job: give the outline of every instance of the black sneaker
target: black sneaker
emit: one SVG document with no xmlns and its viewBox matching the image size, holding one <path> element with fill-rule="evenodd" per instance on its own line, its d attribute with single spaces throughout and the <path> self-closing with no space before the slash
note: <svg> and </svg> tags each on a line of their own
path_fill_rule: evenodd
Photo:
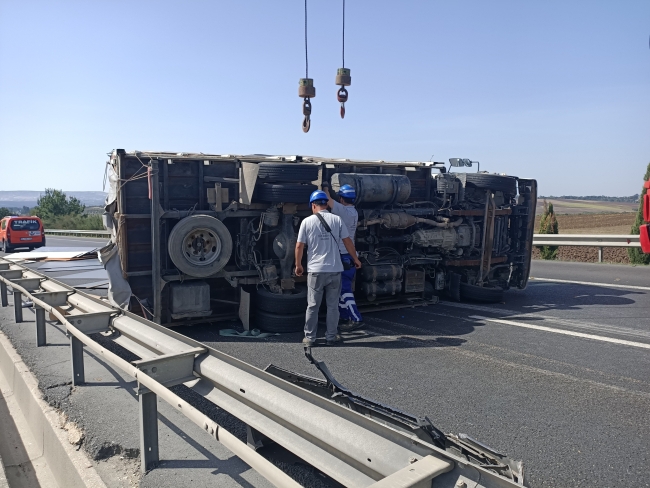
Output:
<svg viewBox="0 0 650 488">
<path fill-rule="evenodd" d="M 356 330 L 364 327 L 366 324 L 362 321 L 347 321 L 346 323 L 339 325 L 339 328 L 341 332 L 348 332 Z"/>
<path fill-rule="evenodd" d="M 342 343 L 343 341 L 342 337 L 338 334 L 336 334 L 335 338 L 332 340 L 327 340 L 326 345 L 331 346 L 335 345 L 338 343 Z"/>
</svg>

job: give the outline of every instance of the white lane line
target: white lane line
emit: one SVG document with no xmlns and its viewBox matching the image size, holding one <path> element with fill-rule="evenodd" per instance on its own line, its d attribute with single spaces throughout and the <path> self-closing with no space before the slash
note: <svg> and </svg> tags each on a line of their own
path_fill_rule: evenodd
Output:
<svg viewBox="0 0 650 488">
<path fill-rule="evenodd" d="M 564 330 L 512 321 L 510 320 L 497 319 L 481 316 L 469 316 L 469 318 L 502 324 L 543 331 L 595 340 L 636 347 L 650 349 L 650 344 L 636 342 L 618 339 L 595 335 L 571 331 Z"/>
<path fill-rule="evenodd" d="M 594 282 L 588 282 L 568 280 L 554 279 L 532 277 L 529 280 L 536 281 L 554 282 L 561 283 L 574 284 L 596 286 L 629 289 L 636 289 L 650 291 L 650 287 L 630 285 L 614 284 Z"/>
<path fill-rule="evenodd" d="M 570 327 L 595 331 L 601 333 L 610 333 L 631 336 L 638 338 L 650 339 L 650 331 L 641 330 L 624 327 L 587 322 L 569 319 L 562 319 L 554 316 L 536 313 L 530 310 L 523 310 L 519 311 L 506 309 L 502 308 L 482 306 L 464 303 L 444 302 L 439 302 L 439 305 L 462 309 L 473 310 L 479 312 L 483 312 L 499 314 L 509 314 L 513 316 L 512 318 L 535 318 Z"/>
</svg>

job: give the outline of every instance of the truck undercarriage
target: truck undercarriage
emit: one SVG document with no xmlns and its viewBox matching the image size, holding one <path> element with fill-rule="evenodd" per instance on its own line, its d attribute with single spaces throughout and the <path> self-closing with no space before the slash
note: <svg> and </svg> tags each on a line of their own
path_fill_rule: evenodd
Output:
<svg viewBox="0 0 650 488">
<path fill-rule="evenodd" d="M 449 173 L 443 163 L 360 161 L 298 156 L 291 157 L 256 155 L 246 156 L 114 151 L 109 162 L 111 189 L 105 223 L 112 230 L 120 261 L 120 268 L 131 294 L 127 307 L 161 324 L 171 324 L 241 319 L 245 328 L 253 326 L 275 332 L 298 331 L 303 327 L 306 304 L 305 277 L 294 276 L 294 250 L 299 222 L 311 213 L 307 203 L 310 193 L 327 181 L 334 191 L 346 183 L 356 188 L 359 219 L 355 242 L 363 266 L 355 280 L 355 297 L 362 312 L 437 302 L 443 293 L 455 300 L 501 301 L 504 291 L 511 287 L 524 288 L 528 280 L 537 189 L 535 180 L 485 173 Z M 110 283 L 117 290 L 120 277 Z"/>
</svg>

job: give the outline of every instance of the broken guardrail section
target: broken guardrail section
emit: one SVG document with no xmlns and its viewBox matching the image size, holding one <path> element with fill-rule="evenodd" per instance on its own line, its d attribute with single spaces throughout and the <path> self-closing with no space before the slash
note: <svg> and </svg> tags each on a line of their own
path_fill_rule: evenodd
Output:
<svg viewBox="0 0 650 488">
<path fill-rule="evenodd" d="M 118 308 L 30 269 L 0 258 L 0 298 L 3 307 L 8 305 L 8 286 L 13 293 L 16 323 L 22 322 L 22 296 L 33 301 L 36 314 L 36 341 L 39 348 L 47 345 L 45 311 L 57 318 L 66 328 L 70 343 L 73 385 L 85 385 L 83 349 L 87 348 L 138 381 L 142 471 L 153 468 L 159 460 L 157 415 L 157 397 L 163 399 L 220 442 L 274 485 L 280 487 L 301 486 L 256 451 L 266 439 L 275 442 L 346 487 L 446 487 L 487 488 L 523 486 L 523 466 L 470 437 L 446 435 L 435 428 L 427 418 L 421 419 L 355 394 L 338 383 L 324 364 L 315 360 L 308 350 L 308 357 L 326 378 L 317 380 L 272 366 L 264 371 L 166 328 Z M 182 383 L 248 425 L 248 444 L 243 442 L 168 389 Z M 89 335 L 100 332 L 141 359 L 131 363 L 103 347 Z"/>
</svg>

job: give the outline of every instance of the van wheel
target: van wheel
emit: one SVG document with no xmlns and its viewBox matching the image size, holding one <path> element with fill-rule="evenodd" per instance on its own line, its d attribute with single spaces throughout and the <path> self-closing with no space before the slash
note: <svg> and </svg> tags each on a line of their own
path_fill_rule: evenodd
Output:
<svg viewBox="0 0 650 488">
<path fill-rule="evenodd" d="M 3 240 L 3 252 L 8 254 L 8 253 L 12 252 L 13 249 L 8 245 L 7 241 Z"/>
</svg>

